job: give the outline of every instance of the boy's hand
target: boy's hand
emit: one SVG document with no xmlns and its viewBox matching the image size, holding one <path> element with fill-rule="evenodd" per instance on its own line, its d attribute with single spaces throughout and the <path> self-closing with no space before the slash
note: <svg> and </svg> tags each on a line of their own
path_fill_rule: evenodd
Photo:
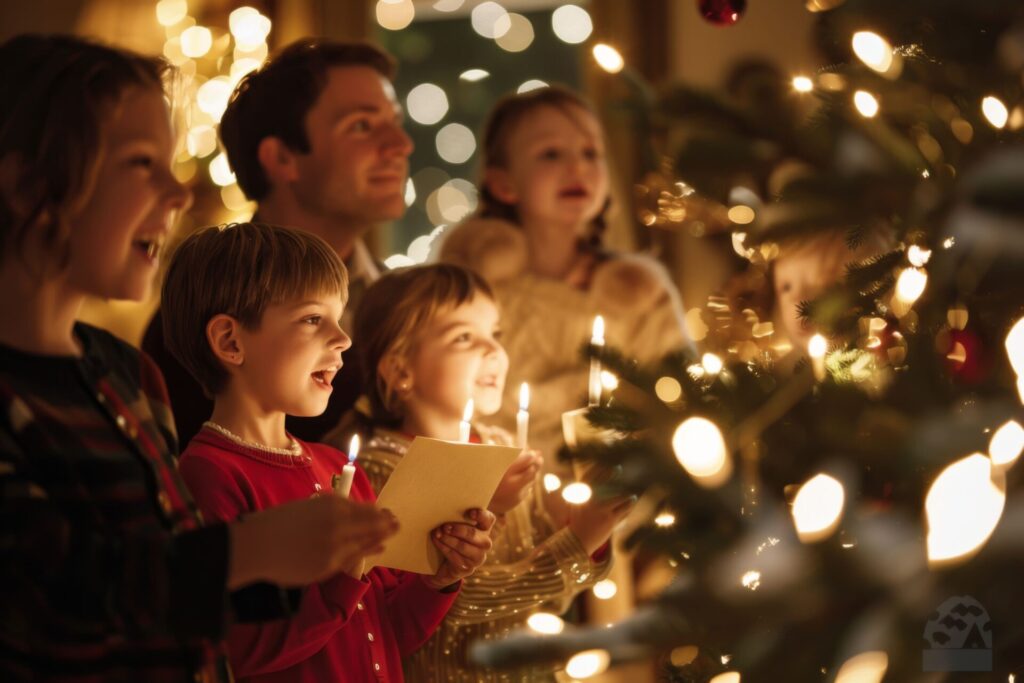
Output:
<svg viewBox="0 0 1024 683">
<path fill-rule="evenodd" d="M 435 576 L 424 577 L 429 586 L 439 590 L 453 584 L 471 574 L 482 564 L 491 546 L 490 532 L 497 518 L 490 511 L 474 509 L 467 512 L 466 518 L 470 523 L 447 523 L 435 529 L 431 534 L 431 539 L 442 554 L 444 560 Z"/>
<path fill-rule="evenodd" d="M 543 463 L 543 458 L 539 451 L 528 449 L 522 452 L 507 470 L 497 488 L 488 506 L 489 510 L 497 515 L 502 515 L 517 506 L 528 493 L 530 484 L 534 482 L 536 475 Z"/>
<path fill-rule="evenodd" d="M 257 581 L 265 580 L 287 586 L 306 585 L 323 579 L 353 565 L 364 556 L 382 551 L 382 542 L 398 530 L 398 522 L 389 511 L 376 509 L 373 505 L 353 502 L 333 495 L 324 495 L 279 506 L 247 516 L 244 520 L 230 525 L 231 541 L 228 587 L 232 589 Z"/>
</svg>

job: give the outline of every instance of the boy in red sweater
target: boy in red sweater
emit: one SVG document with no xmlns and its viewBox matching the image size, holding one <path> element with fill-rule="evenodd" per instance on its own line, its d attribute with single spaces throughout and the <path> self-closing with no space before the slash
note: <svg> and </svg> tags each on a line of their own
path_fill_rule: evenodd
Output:
<svg viewBox="0 0 1024 683">
<path fill-rule="evenodd" d="M 162 315 L 167 346 L 214 400 L 213 415 L 181 455 L 180 471 L 206 517 L 231 521 L 247 513 L 320 494 L 331 495 L 331 478 L 347 461 L 342 453 L 325 445 L 300 442 L 285 431 L 285 415 L 315 416 L 325 409 L 343 353 L 352 343 L 340 326 L 347 290 L 347 275 L 338 255 L 321 239 L 298 230 L 249 223 L 199 230 L 184 241 L 174 255 L 163 288 Z M 438 626 L 457 596 L 460 581 L 482 563 L 490 545 L 489 532 L 495 517 L 485 509 L 467 512 L 467 522 L 453 522 L 435 530 L 431 538 L 446 560 L 436 575 L 426 576 L 378 568 L 356 579 L 358 560 L 344 572 L 309 588 L 295 617 L 267 625 L 236 625 L 228 633 L 229 657 L 239 681 L 402 681 L 401 658 L 416 650 Z M 349 496 L 355 501 L 374 501 L 374 492 L 363 471 L 358 470 Z"/>
</svg>

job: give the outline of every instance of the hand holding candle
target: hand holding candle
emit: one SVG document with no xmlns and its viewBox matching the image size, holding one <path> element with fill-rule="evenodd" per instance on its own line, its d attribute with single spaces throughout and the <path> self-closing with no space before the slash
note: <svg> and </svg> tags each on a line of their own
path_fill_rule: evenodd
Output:
<svg viewBox="0 0 1024 683">
<path fill-rule="evenodd" d="M 592 357 L 590 363 L 589 388 L 589 395 L 588 406 L 596 406 L 600 405 L 602 392 L 601 377 L 601 365 L 600 360 Z M 598 315 L 594 319 L 592 330 L 592 335 L 590 343 L 592 347 L 603 347 L 605 342 L 604 338 L 605 324 L 602 316 Z"/>
<path fill-rule="evenodd" d="M 530 398 L 528 382 L 521 383 L 519 399 L 519 410 L 517 413 L 517 446 L 524 449 L 527 448 L 528 441 L 529 417 L 528 411 Z"/>
<path fill-rule="evenodd" d="M 459 441 L 463 443 L 469 443 L 471 431 L 471 421 L 473 417 L 474 409 L 474 402 L 471 397 L 467 402 L 464 411 L 462 420 L 459 425 Z"/>
<path fill-rule="evenodd" d="M 360 438 L 358 434 L 354 434 L 351 440 L 348 451 L 348 463 L 342 469 L 342 473 L 333 475 L 332 480 L 332 487 L 335 493 L 344 498 L 348 498 L 349 496 L 355 472 L 355 468 L 354 464 L 360 448 Z"/>
</svg>

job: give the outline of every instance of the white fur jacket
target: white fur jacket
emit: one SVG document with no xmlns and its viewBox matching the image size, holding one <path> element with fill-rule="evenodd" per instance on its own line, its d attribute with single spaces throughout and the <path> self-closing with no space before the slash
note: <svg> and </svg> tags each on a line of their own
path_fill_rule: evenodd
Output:
<svg viewBox="0 0 1024 683">
<path fill-rule="evenodd" d="M 580 348 L 590 337 L 594 317 L 599 314 L 606 318 L 606 343 L 643 362 L 651 361 L 686 344 L 680 297 L 665 268 L 654 259 L 641 255 L 617 255 L 595 267 L 588 290 L 580 290 L 560 281 L 531 274 L 526 269 L 526 243 L 522 230 L 503 220 L 474 218 L 450 229 L 441 237 L 437 260 L 467 266 L 480 274 L 494 289 L 501 312 L 502 341 L 511 359 L 501 412 L 490 421 L 514 431 L 520 382 L 530 383 L 530 445 L 544 451 L 549 464 L 562 442 L 561 412 L 586 405 L 588 366 L 581 357 Z"/>
</svg>

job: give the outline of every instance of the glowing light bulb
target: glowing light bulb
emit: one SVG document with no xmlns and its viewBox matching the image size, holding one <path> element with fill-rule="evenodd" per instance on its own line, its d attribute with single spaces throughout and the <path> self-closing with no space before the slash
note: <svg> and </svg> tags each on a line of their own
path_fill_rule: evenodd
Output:
<svg viewBox="0 0 1024 683">
<path fill-rule="evenodd" d="M 723 484 L 731 473 L 732 467 L 722 434 L 718 427 L 708 419 L 700 417 L 691 417 L 680 424 L 673 435 L 672 444 L 675 455 L 684 468 L 700 485 L 711 488 Z"/>
<path fill-rule="evenodd" d="M 565 486 L 562 492 L 562 496 L 565 501 L 571 504 L 578 505 L 586 503 L 592 496 L 592 490 L 590 486 L 581 482 L 575 482 Z"/>
<path fill-rule="evenodd" d="M 670 527 L 674 525 L 676 521 L 675 515 L 669 512 L 664 512 L 657 516 L 654 521 L 657 526 L 662 527 Z"/>
<path fill-rule="evenodd" d="M 208 28 L 200 26 L 192 26 L 181 33 L 180 40 L 182 53 L 186 56 L 194 59 L 204 56 L 209 51 L 212 46 L 213 41 L 211 32 Z"/>
<path fill-rule="evenodd" d="M 869 651 L 854 656 L 843 663 L 836 675 L 835 683 L 881 683 L 888 666 L 888 658 L 886 653 L 882 651 Z"/>
<path fill-rule="evenodd" d="M 724 672 L 713 677 L 708 683 L 740 683 L 741 679 L 741 675 L 737 672 L 732 671 L 730 672 Z"/>
<path fill-rule="evenodd" d="M 756 216 L 754 209 L 748 206 L 742 205 L 738 205 L 730 208 L 727 213 L 729 220 L 734 223 L 740 225 L 752 223 Z"/>
<path fill-rule="evenodd" d="M 1004 128 L 1008 120 L 1009 114 L 1006 106 L 1001 100 L 994 96 L 988 96 L 982 99 L 982 112 L 986 119 L 994 128 L 999 129 Z"/>
<path fill-rule="evenodd" d="M 722 371 L 723 367 L 723 363 L 720 357 L 712 353 L 705 353 L 702 357 L 701 364 L 706 374 L 711 375 L 716 375 Z"/>
<path fill-rule="evenodd" d="M 395 2 L 389 2 L 385 0 L 379 0 L 375 9 L 376 18 L 379 25 L 384 29 L 396 31 L 406 28 L 415 19 L 415 8 L 412 0 L 399 0 Z"/>
<path fill-rule="evenodd" d="M 791 512 L 800 540 L 806 543 L 815 542 L 826 538 L 834 532 L 842 515 L 845 499 L 845 492 L 841 483 L 833 477 L 823 474 L 818 474 L 803 484 L 796 495 Z"/>
<path fill-rule="evenodd" d="M 792 78 L 792 88 L 798 92 L 805 93 L 813 91 L 813 82 L 808 76 L 799 75 Z"/>
<path fill-rule="evenodd" d="M 1005 345 L 1010 363 L 1018 376 L 1024 375 L 1024 318 L 1020 318 L 1013 326 L 1007 335 Z"/>
<path fill-rule="evenodd" d="M 927 283 L 927 275 L 925 271 L 917 268 L 906 268 L 900 274 L 897 280 L 895 291 L 897 298 L 902 302 L 909 305 L 915 302 L 921 295 L 924 291 Z"/>
<path fill-rule="evenodd" d="M 1014 464 L 1024 448 L 1024 428 L 1016 420 L 1009 420 L 996 430 L 990 441 L 989 448 L 989 455 L 994 466 L 999 469 L 1004 470 L 1009 469 Z"/>
<path fill-rule="evenodd" d="M 602 387 L 605 391 L 613 391 L 619 387 L 619 381 L 615 374 L 611 373 L 612 372 L 602 370 L 600 374 L 600 379 Z"/>
<path fill-rule="evenodd" d="M 613 580 L 606 579 L 599 582 L 593 586 L 592 590 L 594 594 L 598 599 L 605 600 L 611 599 L 617 592 L 617 586 Z"/>
<path fill-rule="evenodd" d="M 916 267 L 922 267 L 927 264 L 932 254 L 931 250 L 923 248 L 917 245 L 911 245 L 907 250 L 907 257 L 909 262 Z"/>
<path fill-rule="evenodd" d="M 610 656 L 608 652 L 604 650 L 594 649 L 581 652 L 570 658 L 566 665 L 566 673 L 573 678 L 582 679 L 589 678 L 606 671 L 610 663 Z"/>
<path fill-rule="evenodd" d="M 561 479 L 556 474 L 548 473 L 543 476 L 543 485 L 546 491 L 551 492 L 557 491 L 562 485 Z"/>
<path fill-rule="evenodd" d="M 559 7 L 553 12 L 551 18 L 553 31 L 558 38 L 564 42 L 571 44 L 578 44 L 584 42 L 591 34 L 593 30 L 592 19 L 586 10 L 576 5 L 567 4 Z"/>
<path fill-rule="evenodd" d="M 678 380 L 672 377 L 665 376 L 658 379 L 655 385 L 655 392 L 659 399 L 666 403 L 671 403 L 677 401 L 681 396 L 682 392 L 682 388 Z"/>
<path fill-rule="evenodd" d="M 229 29 L 238 48 L 244 50 L 252 50 L 264 43 L 271 29 L 271 21 L 254 8 L 243 6 L 231 12 L 229 16 Z"/>
<path fill-rule="evenodd" d="M 542 80 L 536 79 L 531 79 L 522 83 L 516 90 L 517 94 L 521 94 L 543 88 L 548 87 L 548 83 Z"/>
<path fill-rule="evenodd" d="M 470 69 L 461 73 L 459 77 L 462 80 L 469 82 L 476 82 L 482 80 L 490 75 L 488 71 L 481 69 Z"/>
<path fill-rule="evenodd" d="M 188 9 L 186 0 L 160 0 L 156 6 L 156 12 L 158 23 L 166 27 L 174 26 L 187 16 Z"/>
<path fill-rule="evenodd" d="M 884 38 L 870 31 L 860 31 L 853 34 L 852 43 L 854 52 L 861 61 L 876 72 L 883 73 L 887 72 L 893 65 L 893 51 L 891 46 Z"/>
<path fill-rule="evenodd" d="M 929 562 L 934 565 L 950 563 L 965 559 L 975 553 L 987 540 L 1000 520 L 1005 502 L 1005 488 L 1000 476 L 998 483 L 993 482 L 993 465 L 990 459 L 979 453 L 975 453 L 946 467 L 933 483 L 926 497 L 925 507 L 928 524 L 927 549 Z"/>
<path fill-rule="evenodd" d="M 558 616 L 554 614 L 542 612 L 538 612 L 530 616 L 527 620 L 527 624 L 530 629 L 538 633 L 548 635 L 554 635 L 562 632 L 565 627 L 564 621 Z"/>
<path fill-rule="evenodd" d="M 599 43 L 593 47 L 592 53 L 599 66 L 608 73 L 612 74 L 621 72 L 624 67 L 624 60 L 621 54 L 613 47 L 603 43 Z"/>
<path fill-rule="evenodd" d="M 214 183 L 220 186 L 228 186 L 235 182 L 235 175 L 231 170 L 227 158 L 224 153 L 220 153 L 211 162 L 209 168 L 210 176 Z"/>
<path fill-rule="evenodd" d="M 825 357 L 828 346 L 826 338 L 820 334 L 815 334 L 810 339 L 808 343 L 808 354 L 811 360 L 813 373 L 816 381 L 824 381 L 826 374 Z"/>
<path fill-rule="evenodd" d="M 868 92 L 863 90 L 859 90 L 854 93 L 854 104 L 859 113 L 866 118 L 871 118 L 877 115 L 880 107 L 879 103 L 875 96 Z"/>
</svg>

